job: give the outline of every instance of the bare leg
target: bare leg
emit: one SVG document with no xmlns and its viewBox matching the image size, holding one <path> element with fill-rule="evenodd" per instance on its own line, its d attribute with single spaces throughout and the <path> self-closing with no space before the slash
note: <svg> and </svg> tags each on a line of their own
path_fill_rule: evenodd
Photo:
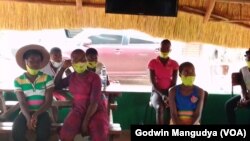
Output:
<svg viewBox="0 0 250 141">
<path fill-rule="evenodd" d="M 163 104 L 160 104 L 159 108 L 157 109 L 156 110 L 156 123 L 160 125 L 163 125 L 164 123 L 164 108 Z"/>
</svg>

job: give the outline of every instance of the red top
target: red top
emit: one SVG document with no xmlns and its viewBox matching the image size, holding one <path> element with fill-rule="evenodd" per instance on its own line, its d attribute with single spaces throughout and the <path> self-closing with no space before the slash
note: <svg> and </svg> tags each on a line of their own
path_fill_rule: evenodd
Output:
<svg viewBox="0 0 250 141">
<path fill-rule="evenodd" d="M 174 70 L 178 70 L 179 66 L 177 62 L 176 61 L 169 58 L 165 66 L 160 60 L 158 56 L 156 59 L 153 59 L 149 62 L 148 67 L 150 70 L 154 70 L 155 74 L 155 77 L 156 83 L 159 87 L 161 89 L 168 89 L 171 85 L 172 77 Z"/>
</svg>

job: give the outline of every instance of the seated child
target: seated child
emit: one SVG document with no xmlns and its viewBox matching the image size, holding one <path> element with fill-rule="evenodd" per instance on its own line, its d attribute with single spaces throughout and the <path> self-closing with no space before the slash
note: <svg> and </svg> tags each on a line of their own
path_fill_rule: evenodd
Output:
<svg viewBox="0 0 250 141">
<path fill-rule="evenodd" d="M 195 74 L 195 69 L 193 64 L 189 62 L 185 62 L 180 65 L 179 70 L 179 75 L 181 79 L 182 83 L 182 84 L 172 87 L 169 92 L 169 103 L 171 115 L 171 123 L 169 124 L 176 125 L 195 125 L 199 124 L 201 115 L 202 114 L 204 99 L 204 90 L 201 88 L 193 84 L 196 75 Z"/>
</svg>

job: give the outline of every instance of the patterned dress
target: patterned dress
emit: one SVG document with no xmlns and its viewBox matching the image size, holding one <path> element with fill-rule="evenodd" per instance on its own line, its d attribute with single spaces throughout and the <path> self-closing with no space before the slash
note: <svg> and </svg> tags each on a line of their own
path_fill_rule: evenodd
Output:
<svg viewBox="0 0 250 141">
<path fill-rule="evenodd" d="M 72 109 L 66 118 L 64 122 L 64 124 L 60 132 L 60 138 L 63 140 L 73 140 L 76 135 L 81 132 L 81 125 L 83 121 L 87 111 L 90 101 L 97 101 L 98 105 L 97 111 L 94 114 L 91 118 L 88 125 L 88 130 L 92 141 L 107 141 L 108 137 L 109 126 L 108 121 L 108 113 L 107 109 L 105 105 L 105 100 L 101 92 L 101 81 L 99 76 L 95 73 L 90 71 L 85 75 L 77 75 L 75 72 L 70 75 L 62 81 L 62 87 L 66 87 L 68 86 L 70 92 L 73 96 L 73 105 Z"/>
</svg>

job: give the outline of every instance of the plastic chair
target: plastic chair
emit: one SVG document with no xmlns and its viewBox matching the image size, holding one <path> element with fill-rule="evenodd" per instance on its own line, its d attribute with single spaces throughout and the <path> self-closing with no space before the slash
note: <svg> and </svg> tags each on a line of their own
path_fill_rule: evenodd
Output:
<svg viewBox="0 0 250 141">
<path fill-rule="evenodd" d="M 239 72 L 235 72 L 231 74 L 231 80 L 232 88 L 231 93 L 233 97 L 234 93 L 234 88 L 233 90 L 234 86 L 242 84 L 241 83 L 241 76 Z"/>
</svg>

